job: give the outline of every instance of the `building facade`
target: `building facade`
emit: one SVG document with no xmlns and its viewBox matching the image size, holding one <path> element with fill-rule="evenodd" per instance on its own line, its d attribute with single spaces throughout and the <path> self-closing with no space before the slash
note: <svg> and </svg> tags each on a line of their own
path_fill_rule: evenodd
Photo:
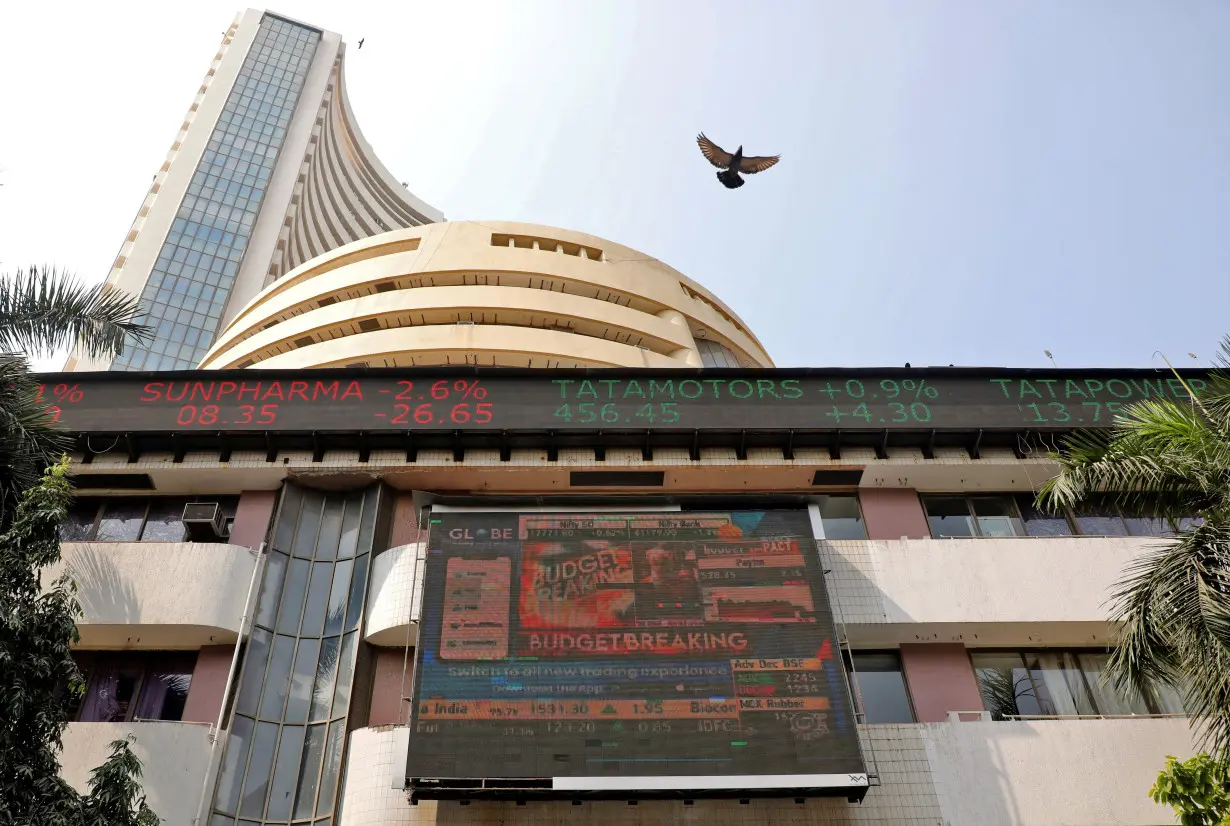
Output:
<svg viewBox="0 0 1230 826">
<path fill-rule="evenodd" d="M 391 230 L 442 220 L 440 213 L 413 196 L 383 166 L 361 134 L 345 93 L 345 47 L 340 36 L 272 13 L 249 10 L 238 15 L 227 30 L 107 276 L 107 283 L 141 299 L 155 338 L 113 360 L 94 360 L 74 353 L 65 370 L 150 370 L 195 368 L 221 326 L 268 283 L 311 258 L 354 241 Z"/>
<path fill-rule="evenodd" d="M 474 368 L 462 367 L 203 370 L 128 377 L 117 372 L 47 376 L 48 383 L 73 383 L 59 419 L 79 435 L 75 466 L 81 493 L 66 530 L 65 556 L 84 608 L 80 656 L 89 686 L 65 739 L 65 775 L 80 785 L 115 736 L 135 734 L 152 806 L 171 824 L 327 823 L 350 824 L 581 821 L 871 823 L 914 824 L 1158 824 L 1171 819 L 1145 795 L 1167 754 L 1190 755 L 1197 747 L 1177 693 L 1123 697 L 1099 681 L 1115 630 L 1106 619 L 1106 598 L 1127 563 L 1165 536 L 1170 527 L 1097 509 L 1052 516 L 1032 507 L 1033 491 L 1056 470 L 1044 450 L 1071 420 L 1156 394 L 1182 398 L 1182 384 L 1146 371 L 647 369 Z M 426 548 L 437 517 L 482 519 L 481 512 L 740 512 L 768 509 L 807 512 L 812 529 L 804 544 L 822 575 L 849 681 L 868 784 L 862 802 L 806 795 L 651 801 L 632 789 L 616 800 L 489 800 L 471 789 L 472 800 L 408 800 L 407 756 L 428 748 L 431 733 L 410 726 L 422 613 Z M 1053 390 L 1067 401 L 1032 401 Z M 652 401 L 630 391 L 654 387 Z"/>
<path fill-rule="evenodd" d="M 571 230 L 495 221 L 447 223 L 389 175 L 360 135 L 345 95 L 341 37 L 276 15 L 247 11 L 231 25 L 108 278 L 149 306 L 156 339 L 109 364 L 78 359 L 45 380 L 58 421 L 76 436 L 73 466 L 79 491 L 62 545 L 83 609 L 78 657 L 88 684 L 64 739 L 63 774 L 81 788 L 113 739 L 133 734 L 150 804 L 170 826 L 433 824 L 694 823 L 1143 826 L 1173 821 L 1146 796 L 1166 754 L 1191 755 L 1196 745 L 1178 693 L 1123 697 L 1100 682 L 1115 629 L 1106 619 L 1106 599 L 1125 566 L 1173 528 L 1098 508 L 1055 516 L 1036 511 L 1032 495 L 1057 469 L 1046 453 L 1068 429 L 1102 425 L 1124 404 L 1156 395 L 1186 398 L 1184 384 L 1144 370 L 776 369 L 749 326 L 702 285 L 639 251 Z M 845 731 L 862 764 L 842 787 L 718 784 L 725 797 L 647 777 L 594 794 L 484 775 L 434 792 L 410 768 L 442 742 L 413 699 L 430 678 L 422 652 L 444 641 L 440 606 L 428 596 L 433 527 L 506 514 L 574 514 L 792 514 L 810 527 L 789 539 L 806 562 L 757 604 L 778 621 L 822 617 L 832 632 L 808 666 L 829 676 L 820 714 L 808 714 L 799 759 L 835 748 L 829 733 Z M 578 748 L 603 753 L 612 738 L 644 750 L 647 763 L 716 722 L 682 715 L 692 732 L 647 723 L 580 720 Z M 508 727 L 445 756 L 460 766 L 479 752 L 516 754 L 529 739 L 573 722 Z M 468 571 L 493 585 L 476 596 L 520 617 L 511 577 L 498 557 Z M 516 646 L 501 619 L 450 630 L 455 646 Z M 737 713 L 777 695 L 763 654 L 752 664 Z M 705 611 L 744 611 L 737 594 L 706 592 Z M 701 609 L 683 598 L 656 606 L 669 612 Z M 753 731 L 725 717 L 721 731 Z"/>
</svg>

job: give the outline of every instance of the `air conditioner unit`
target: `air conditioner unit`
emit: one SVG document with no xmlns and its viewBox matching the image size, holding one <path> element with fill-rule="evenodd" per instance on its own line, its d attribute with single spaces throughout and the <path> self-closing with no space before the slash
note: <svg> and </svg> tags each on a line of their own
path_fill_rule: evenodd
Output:
<svg viewBox="0 0 1230 826">
<path fill-rule="evenodd" d="M 217 541 L 228 537 L 229 531 L 226 525 L 226 518 L 219 503 L 191 503 L 185 505 L 182 517 L 182 521 L 186 529 L 190 541 L 209 542 Z"/>
</svg>

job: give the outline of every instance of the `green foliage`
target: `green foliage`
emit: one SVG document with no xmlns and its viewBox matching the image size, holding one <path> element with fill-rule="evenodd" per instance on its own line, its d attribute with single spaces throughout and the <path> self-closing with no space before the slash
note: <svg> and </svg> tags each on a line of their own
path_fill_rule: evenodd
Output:
<svg viewBox="0 0 1230 826">
<path fill-rule="evenodd" d="M 60 348 L 79 347 L 88 355 L 120 354 L 128 340 L 148 340 L 151 330 L 137 322 L 140 311 L 137 301 L 103 284 L 90 288 L 53 269 L 35 267 L 0 279 L 0 525 L 5 523 L 22 491 L 36 484 L 43 470 L 67 449 L 64 437 L 51 428 L 47 404 L 36 400 L 36 382 L 29 372 L 28 355 L 48 355 Z"/>
<path fill-rule="evenodd" d="M 151 330 L 137 322 L 140 310 L 137 300 L 104 284 L 90 287 L 52 268 L 33 267 L 27 271 L 18 270 L 15 276 L 0 279 L 0 351 L 48 355 L 60 349 L 78 346 L 91 356 L 121 353 L 128 338 L 145 339 L 149 337 Z"/>
<path fill-rule="evenodd" d="M 59 776 L 59 756 L 71 698 L 83 691 L 81 676 L 70 651 L 77 639 L 76 620 L 81 612 L 70 581 L 62 575 L 44 594 L 40 570 L 60 560 L 59 531 L 73 493 L 67 477 L 67 459 L 49 468 L 39 483 L 25 492 L 0 538 L 0 824 L 67 826 L 150 826 L 158 822 L 146 806 L 139 787 L 140 764 L 125 740 L 112 743 L 112 756 L 92 773 L 90 795 L 80 795 Z"/>
<path fill-rule="evenodd" d="M 1214 760 L 1208 754 L 1201 754 L 1181 762 L 1168 754 L 1166 767 L 1149 793 L 1156 803 L 1172 806 L 1182 826 L 1230 826 L 1230 772 L 1225 764 Z"/>
<path fill-rule="evenodd" d="M 1177 520 L 1197 512 L 1204 521 L 1179 532 L 1174 542 L 1159 544 L 1131 564 L 1112 595 L 1111 619 L 1123 630 L 1106 669 L 1108 681 L 1148 694 L 1155 686 L 1168 685 L 1184 692 L 1184 706 L 1202 730 L 1202 746 L 1216 755 L 1230 756 L 1230 372 L 1230 336 L 1221 344 L 1220 369 L 1210 376 L 1205 390 L 1194 403 L 1149 398 L 1124 410 L 1109 430 L 1077 432 L 1065 442 L 1058 475 L 1041 489 L 1039 505 L 1054 510 L 1107 501 L 1131 515 Z"/>
</svg>

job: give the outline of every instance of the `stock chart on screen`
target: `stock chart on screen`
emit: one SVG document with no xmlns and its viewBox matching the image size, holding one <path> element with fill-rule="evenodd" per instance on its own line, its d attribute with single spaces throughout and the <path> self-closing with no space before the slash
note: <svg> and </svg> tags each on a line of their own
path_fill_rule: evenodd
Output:
<svg viewBox="0 0 1230 826">
<path fill-rule="evenodd" d="M 807 512 L 798 510 L 701 513 L 659 512 L 620 514 L 446 512 L 433 515 L 426 559 L 407 772 L 410 788 L 421 798 L 446 790 L 525 786 L 572 795 L 616 790 L 667 791 L 696 796 L 735 790 L 790 790 L 794 793 L 861 793 L 867 783 L 833 620 Z"/>
</svg>

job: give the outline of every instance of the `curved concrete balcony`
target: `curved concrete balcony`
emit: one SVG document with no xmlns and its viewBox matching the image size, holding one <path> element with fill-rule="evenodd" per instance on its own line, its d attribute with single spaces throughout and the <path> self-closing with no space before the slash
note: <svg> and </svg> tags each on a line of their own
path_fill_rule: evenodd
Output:
<svg viewBox="0 0 1230 826">
<path fill-rule="evenodd" d="M 421 575 L 425 558 L 424 544 L 416 543 L 391 549 L 376 556 L 372 565 L 365 628 L 365 640 L 370 644 L 382 646 L 416 645 L 421 593 L 416 578 Z"/>
<path fill-rule="evenodd" d="M 84 614 L 78 623 L 81 648 L 192 649 L 206 645 L 235 643 L 241 634 L 241 617 L 258 554 L 248 548 L 230 544 L 113 542 L 63 543 L 61 563 L 43 571 L 43 586 L 48 586 L 66 569 L 77 586 L 77 596 Z"/>
<path fill-rule="evenodd" d="M 961 642 L 971 647 L 1000 644 L 1046 646 L 1105 645 L 1113 629 L 1107 619 L 1107 600 L 1130 561 L 1164 539 L 1136 537 L 1025 537 L 1011 538 L 821 542 L 821 555 L 830 573 L 826 580 L 838 620 L 845 623 L 852 644 L 858 647 L 934 641 Z"/>
<path fill-rule="evenodd" d="M 69 723 L 63 738 L 64 749 L 61 755 L 61 776 L 78 791 L 87 792 L 91 771 L 105 761 L 110 754 L 109 743 L 134 735 L 133 752 L 142 762 L 141 784 L 148 803 L 166 826 L 193 826 L 207 775 L 212 774 L 210 725 L 172 722 L 87 723 Z M 220 740 L 212 756 L 221 756 L 224 743 Z M 225 739 L 225 731 L 217 735 Z"/>
</svg>

